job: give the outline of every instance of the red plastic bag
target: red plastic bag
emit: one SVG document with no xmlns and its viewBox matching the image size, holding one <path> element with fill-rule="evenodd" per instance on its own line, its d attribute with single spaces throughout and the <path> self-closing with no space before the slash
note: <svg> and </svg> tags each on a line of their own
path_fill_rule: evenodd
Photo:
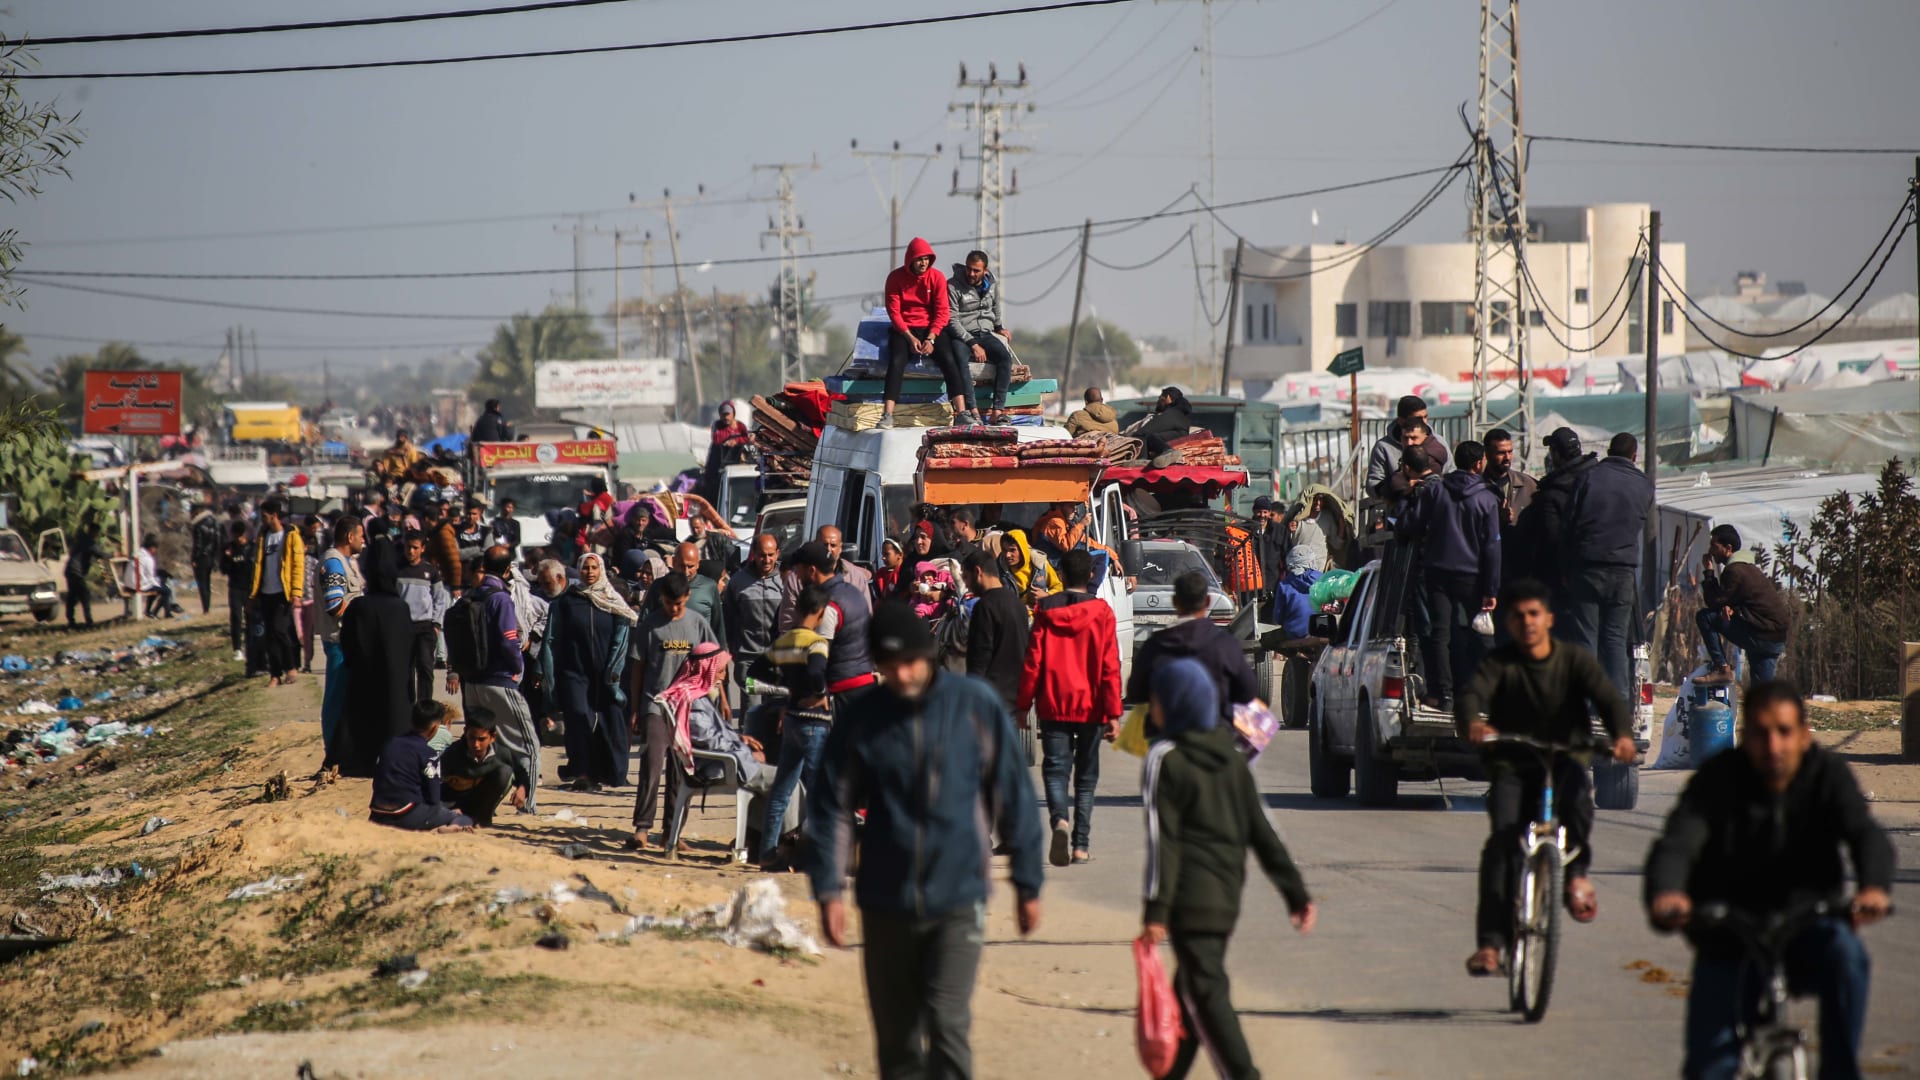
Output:
<svg viewBox="0 0 1920 1080">
<path fill-rule="evenodd" d="M 1161 962 L 1158 948 L 1143 939 L 1135 939 L 1134 951 L 1139 987 L 1136 1039 L 1141 1062 L 1150 1076 L 1157 1078 L 1165 1076 L 1173 1067 L 1180 1043 L 1184 1035 L 1179 1005 L 1169 977 Z"/>
</svg>

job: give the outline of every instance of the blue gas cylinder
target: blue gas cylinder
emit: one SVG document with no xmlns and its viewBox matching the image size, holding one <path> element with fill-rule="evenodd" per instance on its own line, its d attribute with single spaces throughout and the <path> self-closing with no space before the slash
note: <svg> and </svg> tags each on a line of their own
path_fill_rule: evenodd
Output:
<svg viewBox="0 0 1920 1080">
<path fill-rule="evenodd" d="M 1733 746 L 1733 710 L 1722 701 L 1711 699 L 1692 707 L 1688 720 L 1688 743 L 1690 760 L 1696 769 L 1715 755 Z"/>
</svg>

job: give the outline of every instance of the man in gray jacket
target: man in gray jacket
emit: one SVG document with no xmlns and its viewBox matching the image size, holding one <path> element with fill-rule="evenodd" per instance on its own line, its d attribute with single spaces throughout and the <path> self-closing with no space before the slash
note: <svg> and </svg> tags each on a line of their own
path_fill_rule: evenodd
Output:
<svg viewBox="0 0 1920 1080">
<path fill-rule="evenodd" d="M 1432 461 L 1434 473 L 1445 473 L 1450 462 L 1450 453 L 1443 441 L 1433 434 L 1427 420 L 1428 410 L 1425 401 L 1417 395 L 1407 395 L 1399 399 L 1396 410 L 1396 420 L 1372 448 L 1365 483 L 1366 493 L 1388 498 L 1381 488 L 1401 465 L 1403 452 L 1406 447 L 1405 430 L 1416 421 L 1428 427 L 1428 434 L 1422 445 Z"/>
<path fill-rule="evenodd" d="M 948 282 L 950 310 L 947 344 L 961 370 L 971 363 L 988 363 L 994 366 L 993 392 L 987 402 L 984 419 L 995 422 L 1004 422 L 1014 356 L 1010 348 L 1010 335 L 1002 320 L 1002 298 L 995 279 L 988 269 L 988 257 L 982 250 L 969 253 L 963 266 L 956 266 Z"/>
<path fill-rule="evenodd" d="M 763 533 L 756 538 L 750 557 L 738 572 L 730 575 L 722 597 L 728 648 L 735 660 L 729 668 L 735 691 L 741 691 L 741 716 L 750 716 L 749 710 L 760 703 L 760 695 L 745 695 L 741 680 L 744 673 L 768 650 L 779 633 L 778 618 L 784 594 L 778 540 L 771 534 Z M 761 731 L 748 731 L 753 735 L 768 741 Z"/>
</svg>

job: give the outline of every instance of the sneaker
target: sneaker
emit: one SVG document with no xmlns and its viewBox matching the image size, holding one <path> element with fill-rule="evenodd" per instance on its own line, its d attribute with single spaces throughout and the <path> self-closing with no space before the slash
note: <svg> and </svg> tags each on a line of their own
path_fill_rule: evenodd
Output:
<svg viewBox="0 0 1920 1080">
<path fill-rule="evenodd" d="M 895 426 L 894 417 L 890 414 L 884 414 L 875 426 L 880 430 L 892 430 Z"/>
<path fill-rule="evenodd" d="M 1050 862 L 1057 867 L 1065 867 L 1071 864 L 1071 837 L 1067 822 L 1058 820 L 1053 826 L 1050 853 Z"/>
<path fill-rule="evenodd" d="M 246 657 L 244 650 L 235 650 L 233 654 L 233 661 L 245 663 Z"/>
<path fill-rule="evenodd" d="M 958 428 L 965 427 L 975 427 L 983 425 L 981 419 L 971 411 L 964 410 L 954 413 L 951 426 Z"/>
</svg>

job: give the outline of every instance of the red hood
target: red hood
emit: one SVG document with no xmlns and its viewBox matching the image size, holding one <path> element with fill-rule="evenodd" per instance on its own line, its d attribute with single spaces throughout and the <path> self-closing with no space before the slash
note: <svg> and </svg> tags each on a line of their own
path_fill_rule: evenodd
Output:
<svg viewBox="0 0 1920 1080">
<path fill-rule="evenodd" d="M 909 241 L 902 266 L 910 267 L 915 258 L 926 257 L 932 257 L 936 254 L 930 243 L 922 238 L 916 237 Z"/>
<path fill-rule="evenodd" d="M 1076 636 L 1090 632 L 1100 620 L 1101 613 L 1111 611 L 1104 601 L 1094 598 L 1076 603 L 1041 609 L 1036 612 L 1033 624 L 1034 631 L 1046 631 Z"/>
</svg>

